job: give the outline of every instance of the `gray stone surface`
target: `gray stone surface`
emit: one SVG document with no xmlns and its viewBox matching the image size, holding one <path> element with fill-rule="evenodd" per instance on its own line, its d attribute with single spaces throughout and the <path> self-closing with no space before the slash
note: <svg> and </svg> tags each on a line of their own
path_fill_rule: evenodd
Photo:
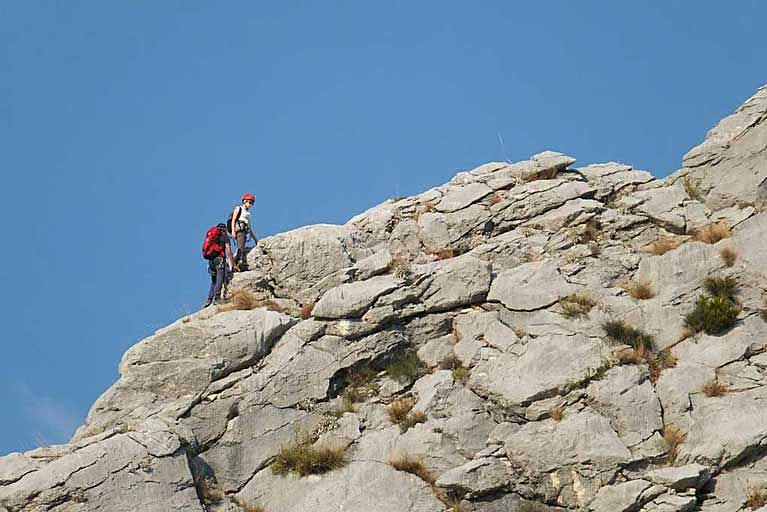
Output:
<svg viewBox="0 0 767 512">
<path fill-rule="evenodd" d="M 360 281 L 341 285 L 331 289 L 324 293 L 313 309 L 313 315 L 318 318 L 334 319 L 348 317 L 358 317 L 372 305 L 378 297 L 397 288 L 399 283 L 398 279 L 391 275 L 372 277 L 365 281 Z"/>
<path fill-rule="evenodd" d="M 509 309 L 530 311 L 550 306 L 569 293 L 571 288 L 559 273 L 554 265 L 547 261 L 525 263 L 512 269 L 501 272 L 493 282 L 487 300 L 500 302 Z"/>
</svg>

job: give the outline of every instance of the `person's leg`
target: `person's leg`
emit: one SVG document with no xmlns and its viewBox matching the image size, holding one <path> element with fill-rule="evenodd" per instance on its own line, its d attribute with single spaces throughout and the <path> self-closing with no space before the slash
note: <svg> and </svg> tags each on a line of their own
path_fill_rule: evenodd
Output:
<svg viewBox="0 0 767 512">
<path fill-rule="evenodd" d="M 246 265 L 246 260 L 245 247 L 247 235 L 246 231 L 240 231 L 236 233 L 236 237 L 237 251 L 235 258 L 235 260 L 239 265 L 242 270 L 244 270 Z"/>
<path fill-rule="evenodd" d="M 223 257 L 217 257 L 214 261 L 215 269 L 215 273 L 212 291 L 212 300 L 216 302 L 221 300 L 221 292 L 223 285 L 225 277 L 226 272 L 226 268 L 225 262 Z"/>
<path fill-rule="evenodd" d="M 208 263 L 208 271 L 211 278 L 211 282 L 209 287 L 209 291 L 205 305 L 206 306 L 210 305 L 214 298 L 216 278 L 217 278 L 217 273 L 215 265 L 215 260 L 210 260 Z"/>
</svg>

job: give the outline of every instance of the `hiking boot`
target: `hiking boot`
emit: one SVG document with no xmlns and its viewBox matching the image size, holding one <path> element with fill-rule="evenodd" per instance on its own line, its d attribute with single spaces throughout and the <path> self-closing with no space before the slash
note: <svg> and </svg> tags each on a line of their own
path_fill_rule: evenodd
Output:
<svg viewBox="0 0 767 512">
<path fill-rule="evenodd" d="M 202 309 L 204 309 L 208 307 L 212 304 L 213 304 L 213 300 L 212 299 L 208 299 L 204 304 L 202 307 Z"/>
</svg>

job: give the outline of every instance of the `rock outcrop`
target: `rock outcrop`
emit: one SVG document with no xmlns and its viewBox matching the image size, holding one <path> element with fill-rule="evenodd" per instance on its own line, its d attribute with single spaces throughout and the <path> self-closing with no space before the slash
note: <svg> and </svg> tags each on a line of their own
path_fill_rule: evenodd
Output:
<svg viewBox="0 0 767 512">
<path fill-rule="evenodd" d="M 209 308 L 162 329 L 130 349 L 120 361 L 120 379 L 98 399 L 70 443 L 0 457 L 0 512 L 129 511 L 300 512 L 313 511 L 416 512 L 451 511 L 734 512 L 767 505 L 767 212 L 767 88 L 761 89 L 684 158 L 684 168 L 662 180 L 618 162 L 576 167 L 573 157 L 548 151 L 521 162 L 484 164 L 418 196 L 387 201 L 338 226 L 310 226 L 264 239 L 248 256 L 250 270 L 236 275 L 231 287 L 245 289 L 252 299 L 220 310 Z"/>
</svg>

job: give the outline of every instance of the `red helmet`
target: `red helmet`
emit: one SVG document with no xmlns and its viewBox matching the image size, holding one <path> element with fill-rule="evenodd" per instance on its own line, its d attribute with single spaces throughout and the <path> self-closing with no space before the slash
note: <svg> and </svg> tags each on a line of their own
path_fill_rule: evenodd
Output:
<svg viewBox="0 0 767 512">
<path fill-rule="evenodd" d="M 247 193 L 242 196 L 242 200 L 243 202 L 247 200 L 248 200 L 252 203 L 255 203 L 255 197 L 253 194 Z"/>
</svg>

